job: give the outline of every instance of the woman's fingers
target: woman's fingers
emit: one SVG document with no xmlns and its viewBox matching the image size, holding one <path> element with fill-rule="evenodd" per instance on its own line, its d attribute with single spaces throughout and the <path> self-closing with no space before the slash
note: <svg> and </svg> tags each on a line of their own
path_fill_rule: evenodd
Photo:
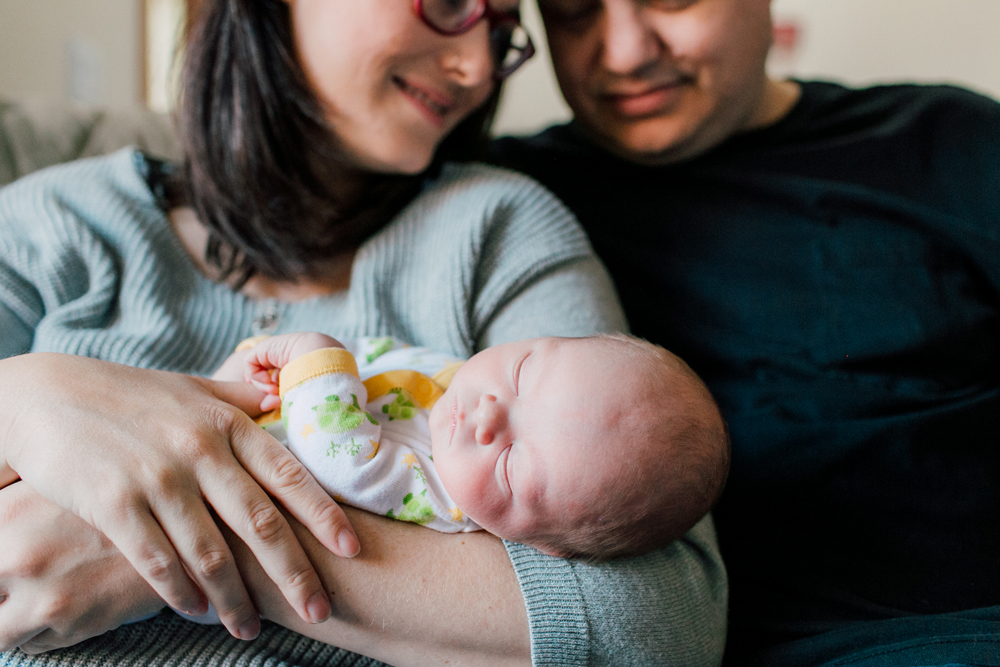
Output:
<svg viewBox="0 0 1000 667">
<path fill-rule="evenodd" d="M 57 506 L 39 495 L 25 483 L 16 483 L 0 491 L 0 593 L 9 596 L 0 606 L 0 651 L 19 646 L 28 646 L 32 651 L 69 645 L 116 627 L 128 620 L 145 617 L 162 607 L 163 603 L 143 581 L 106 537 L 75 515 Z"/>
<path fill-rule="evenodd" d="M 332 552 L 343 557 L 355 557 L 360 551 L 360 544 L 345 514 L 302 464 L 284 447 L 257 427 L 247 432 L 245 424 L 238 427 L 231 437 L 233 452 L 242 466 L 266 491 L 272 495 L 324 545 Z"/>
<path fill-rule="evenodd" d="M 276 584 L 289 604 L 304 621 L 314 623 L 324 622 L 331 613 L 329 599 L 319 577 L 284 517 L 271 500 L 251 477 L 239 468 L 225 468 L 212 473 L 203 484 L 206 497 L 222 520 L 250 549 L 266 573 Z"/>
<path fill-rule="evenodd" d="M 249 420 L 233 419 L 229 421 L 229 443 L 238 461 L 265 490 L 272 495 L 324 545 L 334 553 L 343 557 L 354 557 L 360 550 L 360 544 L 345 514 L 300 462 L 284 447 Z M 260 396 L 246 385 L 202 380 L 208 390 L 221 400 L 241 408 L 253 396 Z"/>
<path fill-rule="evenodd" d="M 105 524 L 98 518 L 94 524 L 122 553 L 129 562 L 163 600 L 172 607 L 194 614 L 204 613 L 207 609 L 207 604 L 201 591 L 188 575 L 179 555 L 165 532 L 166 526 L 162 526 L 146 506 L 139 510 L 125 509 L 112 513 L 113 520 Z"/>
<path fill-rule="evenodd" d="M 259 617 L 246 589 L 231 552 L 213 517 L 199 496 L 177 496 L 152 508 L 163 530 L 171 536 L 174 546 L 184 563 L 186 570 L 216 609 L 223 624 L 233 636 L 242 639 L 253 639 L 259 634 L 260 626 Z M 198 608 L 175 607 L 194 615 L 201 615 L 207 612 L 207 603 Z"/>
</svg>

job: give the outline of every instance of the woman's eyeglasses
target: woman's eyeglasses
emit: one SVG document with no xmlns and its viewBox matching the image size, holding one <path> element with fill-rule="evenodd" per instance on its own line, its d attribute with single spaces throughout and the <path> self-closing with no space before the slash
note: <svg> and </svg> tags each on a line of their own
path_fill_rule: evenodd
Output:
<svg viewBox="0 0 1000 667">
<path fill-rule="evenodd" d="M 437 33 L 448 36 L 460 35 L 468 31 L 483 18 L 490 24 L 490 45 L 495 65 L 494 78 L 498 80 L 505 79 L 535 54 L 535 50 L 531 38 L 521 24 L 519 11 L 497 12 L 490 7 L 487 0 L 413 0 L 415 12 L 424 23 Z"/>
</svg>

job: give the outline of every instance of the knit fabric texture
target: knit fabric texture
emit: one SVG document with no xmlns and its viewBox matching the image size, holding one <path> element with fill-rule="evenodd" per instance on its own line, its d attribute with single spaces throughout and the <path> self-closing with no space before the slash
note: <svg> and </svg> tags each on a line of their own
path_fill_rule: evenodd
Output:
<svg viewBox="0 0 1000 667">
<path fill-rule="evenodd" d="M 450 165 L 388 226 L 363 244 L 355 257 L 349 290 L 296 303 L 249 299 L 200 275 L 140 174 L 141 155 L 130 149 L 110 155 L 46 169 L 0 190 L 0 356 L 54 350 L 138 366 L 209 375 L 243 339 L 254 334 L 314 330 L 336 337 L 392 336 L 464 358 L 489 345 L 541 335 L 579 336 L 626 327 L 612 285 L 571 214 L 545 189 L 522 175 L 481 165 Z M 524 595 L 530 625 L 533 662 L 537 665 L 717 665 L 725 632 L 726 580 L 710 519 L 705 519 L 682 541 L 642 558 L 593 566 L 554 559 L 518 544 L 506 544 Z M 230 639 L 223 627 L 199 626 L 168 615 L 120 629 L 71 648 L 30 658 L 16 651 L 0 655 L 0 665 L 366 665 L 378 663 L 322 644 L 265 622 L 261 637 L 249 644 Z"/>
</svg>

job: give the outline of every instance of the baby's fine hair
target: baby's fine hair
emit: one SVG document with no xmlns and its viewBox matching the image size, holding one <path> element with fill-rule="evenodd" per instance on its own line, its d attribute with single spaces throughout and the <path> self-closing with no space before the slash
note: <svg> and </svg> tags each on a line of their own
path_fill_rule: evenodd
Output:
<svg viewBox="0 0 1000 667">
<path fill-rule="evenodd" d="M 642 370 L 636 374 L 636 381 L 646 383 L 650 390 L 638 400 L 654 402 L 653 409 L 640 412 L 656 416 L 651 421 L 640 418 L 623 425 L 618 442 L 608 443 L 629 452 L 624 472 L 613 488 L 598 489 L 594 495 L 605 499 L 576 529 L 555 539 L 552 548 L 571 557 L 597 561 L 618 557 L 642 555 L 666 545 L 684 535 L 714 506 L 722 492 L 729 469 L 730 445 L 728 430 L 715 402 L 704 383 L 686 363 L 663 348 L 636 337 L 622 334 L 601 334 L 590 338 L 606 344 Z"/>
</svg>

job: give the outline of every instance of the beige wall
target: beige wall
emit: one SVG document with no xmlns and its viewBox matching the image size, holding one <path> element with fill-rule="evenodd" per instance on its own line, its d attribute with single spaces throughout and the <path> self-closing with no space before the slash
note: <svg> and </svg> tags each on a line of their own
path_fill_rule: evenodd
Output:
<svg viewBox="0 0 1000 667">
<path fill-rule="evenodd" d="M 140 88 L 139 13 L 141 0 L 0 0 L 0 97 L 26 97 L 56 101 L 69 101 L 74 86 L 82 101 L 117 108 L 135 106 L 141 98 Z M 77 73 L 75 85 L 70 72 Z"/>
<path fill-rule="evenodd" d="M 801 47 L 781 69 L 806 77 L 829 77 L 855 84 L 908 80 L 927 82 L 951 82 L 971 87 L 1000 99 L 1000 0 L 805 0 L 775 0 L 774 13 L 778 21 L 791 20 L 802 24 Z"/>
</svg>

